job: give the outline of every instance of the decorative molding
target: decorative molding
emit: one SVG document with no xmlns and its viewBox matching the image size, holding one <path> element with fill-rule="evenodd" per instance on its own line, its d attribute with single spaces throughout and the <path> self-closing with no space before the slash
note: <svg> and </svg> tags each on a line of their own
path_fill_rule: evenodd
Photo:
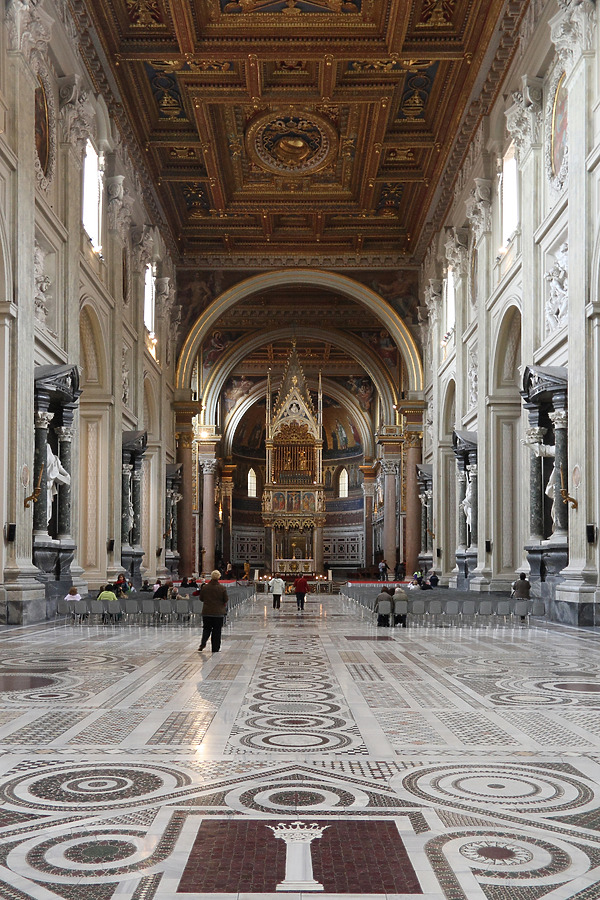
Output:
<svg viewBox="0 0 600 900">
<path fill-rule="evenodd" d="M 558 0 L 559 13 L 550 20 L 551 39 L 555 46 L 559 60 L 568 76 L 582 54 L 594 48 L 596 16 L 595 9 L 595 3 L 590 0 Z"/>
<path fill-rule="evenodd" d="M 491 202 L 492 188 L 492 184 L 491 180 L 482 178 L 474 178 L 475 186 L 471 192 L 470 197 L 465 201 L 466 207 L 466 214 L 474 233 L 476 243 L 481 239 L 482 235 L 491 231 L 492 223 Z"/>
<path fill-rule="evenodd" d="M 59 79 L 59 115 L 62 128 L 63 140 L 71 144 L 82 159 L 88 138 L 92 132 L 92 127 L 95 116 L 95 111 L 88 97 L 87 92 L 81 86 L 82 77 L 78 74 L 73 74 Z"/>
<path fill-rule="evenodd" d="M 175 297 L 175 293 L 170 277 L 161 277 L 155 279 L 155 305 L 157 317 L 170 320 L 173 305 Z"/>
<path fill-rule="evenodd" d="M 568 271 L 568 242 L 564 241 L 554 253 L 554 265 L 543 275 L 549 286 L 549 294 L 545 302 L 545 319 L 546 335 L 549 335 L 567 323 L 569 310 Z"/>
<path fill-rule="evenodd" d="M 124 185 L 125 176 L 117 175 L 105 179 L 107 196 L 107 217 L 109 229 L 118 233 L 121 239 L 125 243 L 130 229 L 135 201 L 134 197 L 130 194 Z"/>
<path fill-rule="evenodd" d="M 476 408 L 478 397 L 478 360 L 477 345 L 475 344 L 469 348 L 468 359 L 468 369 L 467 373 L 468 391 L 468 409 Z"/>
<path fill-rule="evenodd" d="M 34 161 L 37 184 L 40 189 L 46 192 L 50 186 L 54 177 L 56 167 L 57 153 L 56 133 L 57 127 L 57 113 L 54 89 L 54 85 L 49 72 L 45 58 L 40 54 L 36 52 L 31 59 L 31 66 L 38 79 L 40 86 L 44 93 L 48 121 L 47 125 L 48 155 L 46 165 L 43 169 L 38 153 L 34 154 Z"/>
<path fill-rule="evenodd" d="M 429 326 L 432 329 L 439 320 L 441 312 L 443 297 L 443 282 L 439 279 L 430 279 L 427 287 L 425 288 L 424 295 L 425 304 L 428 312 Z"/>
<path fill-rule="evenodd" d="M 569 148 L 567 136 L 564 137 L 563 154 L 559 170 L 555 171 L 555 161 L 553 157 L 555 126 L 555 106 L 558 92 L 566 77 L 566 68 L 558 59 L 552 69 L 547 89 L 547 99 L 545 113 L 545 164 L 547 177 L 550 185 L 552 206 L 554 205 L 567 185 L 568 179 L 569 157 Z M 567 129 L 568 127 L 568 108 L 567 110 Z"/>
<path fill-rule="evenodd" d="M 35 319 L 46 329 L 49 310 L 51 280 L 44 270 L 46 254 L 45 250 L 35 241 L 34 246 L 33 268 L 34 272 L 34 311 Z"/>
<path fill-rule="evenodd" d="M 151 260 L 155 241 L 154 234 L 155 229 L 151 226 L 147 225 L 133 227 L 131 231 L 132 249 L 132 257 L 134 268 L 141 272 Z"/>
<path fill-rule="evenodd" d="M 21 52 L 28 63 L 32 61 L 34 54 L 45 57 L 47 53 L 47 46 L 51 39 L 54 19 L 38 5 L 38 0 L 9 0 L 6 10 L 6 20 L 9 50 Z"/>
<path fill-rule="evenodd" d="M 122 348 L 121 371 L 121 398 L 124 405 L 128 407 L 130 396 L 130 373 L 128 357 L 128 348 L 125 344 Z"/>
<path fill-rule="evenodd" d="M 533 145 L 540 141 L 543 121 L 542 101 L 543 91 L 543 84 L 542 79 L 524 75 L 522 79 L 522 90 L 513 92 L 512 96 L 513 104 L 505 113 L 508 131 L 515 145 L 519 163 L 524 158 Z"/>
</svg>

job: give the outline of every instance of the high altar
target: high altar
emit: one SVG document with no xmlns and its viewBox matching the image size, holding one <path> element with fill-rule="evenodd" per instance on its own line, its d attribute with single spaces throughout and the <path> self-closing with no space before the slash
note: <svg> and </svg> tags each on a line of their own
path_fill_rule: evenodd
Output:
<svg viewBox="0 0 600 900">
<path fill-rule="evenodd" d="M 292 574 L 314 574 L 323 572 L 323 527 L 325 523 L 325 505 L 322 462 L 322 386 L 319 374 L 317 411 L 315 410 L 298 357 L 294 340 L 275 402 L 272 407 L 271 381 L 269 371 L 266 410 L 266 479 L 262 500 L 262 515 L 267 534 L 271 570 Z"/>
</svg>

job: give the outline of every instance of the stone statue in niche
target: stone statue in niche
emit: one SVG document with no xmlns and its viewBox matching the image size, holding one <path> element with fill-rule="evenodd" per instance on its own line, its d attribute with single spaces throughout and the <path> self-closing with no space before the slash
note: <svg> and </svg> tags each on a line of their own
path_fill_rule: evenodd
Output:
<svg viewBox="0 0 600 900">
<path fill-rule="evenodd" d="M 468 480 L 467 483 L 465 496 L 461 503 L 462 508 L 466 519 L 466 523 L 469 529 L 471 529 L 472 521 L 472 512 L 473 490 L 473 484 L 471 480 Z"/>
<path fill-rule="evenodd" d="M 550 334 L 566 323 L 568 318 L 568 242 L 563 242 L 554 254 L 555 261 L 552 267 L 544 276 L 549 285 L 549 295 L 546 300 L 545 309 L 546 333 Z"/>
<path fill-rule="evenodd" d="M 70 485 L 71 479 L 69 474 L 62 465 L 58 456 L 54 454 L 50 445 L 51 444 L 47 444 L 46 478 L 47 482 L 47 520 L 49 523 L 52 516 L 52 507 L 54 498 L 58 493 L 58 485 Z"/>
<path fill-rule="evenodd" d="M 122 364 L 121 371 L 122 393 L 122 401 L 125 406 L 128 406 L 129 402 L 129 368 L 127 358 L 127 349 L 125 346 L 122 351 Z"/>
</svg>

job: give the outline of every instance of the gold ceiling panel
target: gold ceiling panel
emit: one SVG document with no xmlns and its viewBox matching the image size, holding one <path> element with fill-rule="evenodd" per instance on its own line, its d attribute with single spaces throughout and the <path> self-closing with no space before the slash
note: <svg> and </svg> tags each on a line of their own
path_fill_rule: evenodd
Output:
<svg viewBox="0 0 600 900">
<path fill-rule="evenodd" d="M 84 0 L 113 69 L 122 103 L 165 212 L 174 245 L 191 258 L 227 261 L 232 255 L 283 252 L 316 258 L 321 254 L 410 254 L 421 234 L 481 64 L 498 23 L 504 0 Z"/>
</svg>

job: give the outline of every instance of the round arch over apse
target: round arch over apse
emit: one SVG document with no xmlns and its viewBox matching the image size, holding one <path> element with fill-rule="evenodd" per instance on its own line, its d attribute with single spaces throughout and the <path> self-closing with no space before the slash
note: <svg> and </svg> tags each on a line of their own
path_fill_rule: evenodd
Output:
<svg viewBox="0 0 600 900">
<path fill-rule="evenodd" d="M 409 330 L 390 305 L 373 290 L 347 276 L 331 272 L 309 269 L 279 270 L 250 277 L 225 291 L 197 319 L 185 341 L 179 357 L 176 376 L 176 389 L 190 389 L 194 362 L 202 343 L 210 329 L 222 314 L 235 304 L 254 293 L 276 287 L 301 286 L 320 287 L 343 295 L 364 305 L 377 316 L 398 347 L 407 370 L 409 392 L 419 392 L 423 391 L 423 368 L 418 348 Z"/>
<path fill-rule="evenodd" d="M 362 409 L 356 403 L 349 403 L 349 398 L 345 391 L 333 383 L 324 378 L 323 383 L 324 392 L 333 399 L 338 401 L 342 407 L 351 412 L 356 421 L 361 438 L 365 459 L 373 459 L 375 452 L 373 437 L 369 424 Z M 245 413 L 259 400 L 266 396 L 266 380 L 257 383 L 255 387 L 234 410 L 223 430 L 224 455 L 227 457 L 231 456 L 233 447 L 233 439 L 237 428 Z M 308 382 L 311 389 L 316 390 L 317 384 L 309 379 Z"/>
<path fill-rule="evenodd" d="M 294 335 L 293 328 L 286 328 L 251 336 L 251 338 L 237 342 L 227 353 L 224 359 L 205 387 L 202 400 L 206 413 L 205 422 L 217 423 L 216 411 L 223 387 L 233 369 L 241 362 L 247 354 L 269 342 L 284 339 L 292 339 Z M 361 359 L 360 366 L 366 370 L 376 387 L 381 399 L 384 414 L 390 421 L 393 417 L 393 405 L 396 399 L 394 385 L 390 375 L 385 366 L 374 353 L 353 337 L 336 332 L 327 332 L 332 344 L 343 349 L 351 355 Z M 314 328 L 305 328 L 302 333 L 309 338 L 322 339 L 322 332 Z"/>
</svg>

